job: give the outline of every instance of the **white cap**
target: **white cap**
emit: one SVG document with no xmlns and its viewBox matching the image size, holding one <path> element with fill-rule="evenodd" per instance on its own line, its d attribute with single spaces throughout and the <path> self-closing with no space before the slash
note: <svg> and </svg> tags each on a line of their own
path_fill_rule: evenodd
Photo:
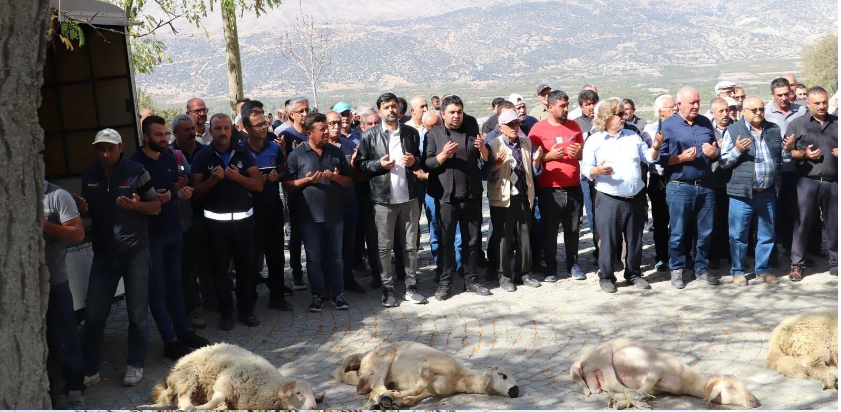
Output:
<svg viewBox="0 0 841 412">
<path fill-rule="evenodd" d="M 502 124 L 506 125 L 515 120 L 519 120 L 518 114 L 513 110 L 504 110 L 498 117 L 498 124 Z"/>
<path fill-rule="evenodd" d="M 715 93 L 718 94 L 721 90 L 736 87 L 736 84 L 730 81 L 721 81 L 715 85 Z"/>
<path fill-rule="evenodd" d="M 93 144 L 102 143 L 122 144 L 122 139 L 119 133 L 115 130 L 107 128 L 98 132 L 95 137 Z"/>
<path fill-rule="evenodd" d="M 724 99 L 729 107 L 735 106 L 739 106 L 739 105 L 735 100 L 735 99 L 728 97 L 724 97 Z"/>
<path fill-rule="evenodd" d="M 508 101 L 509 101 L 515 105 L 523 104 L 525 103 L 524 98 L 519 94 L 513 93 L 509 96 Z"/>
</svg>

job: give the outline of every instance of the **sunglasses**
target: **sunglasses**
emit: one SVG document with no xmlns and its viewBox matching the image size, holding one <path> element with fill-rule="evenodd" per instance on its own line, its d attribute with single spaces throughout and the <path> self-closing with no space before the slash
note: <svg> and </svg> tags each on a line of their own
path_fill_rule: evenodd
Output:
<svg viewBox="0 0 841 412">
<path fill-rule="evenodd" d="M 189 111 L 189 112 L 199 114 L 204 114 L 208 113 L 208 109 L 206 108 L 199 108 L 201 109 L 197 109 Z"/>
<path fill-rule="evenodd" d="M 618 111 L 615 115 L 621 118 L 624 118 L 625 116 L 625 112 L 623 111 L 619 112 Z"/>
<path fill-rule="evenodd" d="M 747 108 L 746 106 L 745 110 L 749 111 L 753 114 L 757 114 L 758 112 L 763 113 L 765 112 L 765 108 L 764 107 L 754 108 Z"/>
<path fill-rule="evenodd" d="M 328 126 L 333 126 L 342 124 L 341 123 L 341 121 L 330 121 L 332 122 L 327 122 Z"/>
</svg>

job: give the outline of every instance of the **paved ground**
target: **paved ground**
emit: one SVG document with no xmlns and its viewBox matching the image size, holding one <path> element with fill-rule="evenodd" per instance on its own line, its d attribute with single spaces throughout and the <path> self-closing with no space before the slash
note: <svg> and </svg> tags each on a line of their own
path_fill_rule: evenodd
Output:
<svg viewBox="0 0 841 412">
<path fill-rule="evenodd" d="M 266 309 L 267 292 L 262 285 L 257 314 L 262 326 L 250 329 L 239 323 L 231 333 L 218 331 L 216 315 L 208 315 L 208 329 L 202 332 L 208 339 L 238 344 L 266 357 L 285 374 L 310 381 L 317 391 L 327 390 L 325 409 L 361 409 L 366 397 L 353 395 L 355 388 L 331 381 L 329 375 L 347 353 L 370 350 L 383 343 L 405 340 L 418 341 L 453 354 L 478 368 L 499 364 L 510 368 L 521 386 L 521 397 L 514 399 L 483 395 L 461 395 L 443 399 L 429 399 L 418 407 L 425 409 L 604 409 L 607 404 L 602 394 L 584 398 L 579 388 L 568 379 L 570 364 L 588 347 L 616 337 L 635 338 L 679 357 L 702 374 L 734 374 L 748 384 L 765 409 L 838 409 L 838 390 L 822 391 L 819 381 L 785 378 L 763 367 L 772 330 L 784 317 L 814 308 L 838 306 L 838 279 L 828 275 L 825 259 L 801 283 L 793 284 L 785 277 L 778 286 L 755 282 L 744 288 L 728 285 L 712 287 L 693 282 L 681 291 L 671 288 L 665 275 L 652 271 L 653 242 L 646 232 L 644 270 L 654 289 L 645 292 L 622 286 L 614 296 L 598 292 L 590 234 L 585 229 L 581 246 L 582 268 L 589 274 L 586 282 L 567 279 L 535 289 L 520 288 L 516 293 L 505 293 L 492 284 L 493 297 L 459 294 L 444 302 L 433 301 L 421 307 L 404 303 L 398 308 L 387 310 L 379 305 L 378 292 L 349 296 L 350 311 L 335 311 L 328 304 L 320 314 L 305 311 L 310 298 L 301 292 L 290 299 L 297 309 L 290 314 Z M 149 402 L 152 386 L 174 363 L 162 357 L 163 346 L 153 324 L 144 382 L 135 389 L 120 385 L 125 367 L 127 322 L 124 306 L 116 304 L 109 321 L 101 371 L 103 382 L 87 390 L 87 407 L 93 409 L 129 409 Z M 702 399 L 664 396 L 653 402 L 657 409 L 707 409 Z M 434 292 L 431 258 L 424 231 L 421 259 L 421 292 L 429 296 Z M 366 285 L 369 279 L 368 275 L 358 277 Z M 775 272 L 783 277 L 784 269 Z"/>
</svg>

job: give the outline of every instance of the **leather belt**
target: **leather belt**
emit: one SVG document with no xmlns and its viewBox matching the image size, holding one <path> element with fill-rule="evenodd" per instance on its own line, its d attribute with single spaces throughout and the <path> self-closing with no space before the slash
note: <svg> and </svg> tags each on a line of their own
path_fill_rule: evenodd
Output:
<svg viewBox="0 0 841 412">
<path fill-rule="evenodd" d="M 217 213 L 205 210 L 204 212 L 204 216 L 209 219 L 219 221 L 236 221 L 244 219 L 249 217 L 253 215 L 253 207 L 246 212 L 226 213 Z"/>
<path fill-rule="evenodd" d="M 762 193 L 768 190 L 770 188 L 764 188 L 762 189 L 753 189 L 753 191 L 758 193 Z"/>
<path fill-rule="evenodd" d="M 837 177 L 808 177 L 811 179 L 817 181 L 824 182 L 833 183 L 837 182 Z"/>
<path fill-rule="evenodd" d="M 669 181 L 672 182 L 680 184 L 686 184 L 696 186 L 700 186 L 704 185 L 709 181 L 707 180 L 692 180 L 688 181 L 680 180 L 675 180 L 673 179 Z"/>
</svg>

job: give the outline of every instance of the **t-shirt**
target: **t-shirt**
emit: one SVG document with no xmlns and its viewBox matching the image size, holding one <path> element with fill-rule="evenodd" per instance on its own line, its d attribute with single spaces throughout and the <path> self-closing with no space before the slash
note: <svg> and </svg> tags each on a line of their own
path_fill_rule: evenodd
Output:
<svg viewBox="0 0 841 412">
<path fill-rule="evenodd" d="M 343 220 L 344 212 L 344 190 L 342 184 L 324 179 L 314 184 L 308 184 L 303 187 L 289 193 L 291 219 L 297 219 L 308 222 L 339 222 Z M 328 143 L 324 147 L 320 156 L 307 144 L 301 145 L 290 154 L 287 160 L 287 169 L 284 179 L 289 182 L 305 177 L 307 173 L 337 169 L 339 174 L 345 176 L 350 176 L 350 167 L 344 154 L 340 148 Z"/>
<path fill-rule="evenodd" d="M 60 225 L 80 216 L 75 202 L 70 193 L 59 187 L 44 180 L 44 205 L 45 219 L 50 222 Z M 48 269 L 50 273 L 50 285 L 56 285 L 68 281 L 68 275 L 66 265 L 66 242 L 47 234 L 44 234 L 45 246 L 45 258 Z"/>
<path fill-rule="evenodd" d="M 402 144 L 399 126 L 396 131 L 390 131 L 383 126 L 385 131 L 388 136 L 388 142 L 389 160 L 395 161 L 395 165 L 390 171 L 391 194 L 390 201 L 391 204 L 401 204 L 409 201 L 408 182 L 406 176 L 406 169 L 402 162 L 402 158 L 405 152 Z"/>
<path fill-rule="evenodd" d="M 578 160 L 566 154 L 566 148 L 575 143 L 581 144 L 583 151 L 583 138 L 581 130 L 576 122 L 569 120 L 564 121 L 562 125 L 556 126 L 550 125 L 547 118 L 533 126 L 528 136 L 535 149 L 542 147 L 544 154 L 550 152 L 555 145 L 560 145 L 564 150 L 565 156 L 561 159 L 545 163 L 543 172 L 538 177 L 538 187 L 571 187 L 580 185 L 580 165 Z"/>
<path fill-rule="evenodd" d="M 285 151 L 287 155 L 291 154 L 295 147 L 294 148 L 293 142 L 298 144 L 308 141 L 308 136 L 304 133 L 300 133 L 293 127 L 289 127 L 278 133 L 277 136 L 278 138 L 283 137 L 285 142 Z"/>
</svg>

